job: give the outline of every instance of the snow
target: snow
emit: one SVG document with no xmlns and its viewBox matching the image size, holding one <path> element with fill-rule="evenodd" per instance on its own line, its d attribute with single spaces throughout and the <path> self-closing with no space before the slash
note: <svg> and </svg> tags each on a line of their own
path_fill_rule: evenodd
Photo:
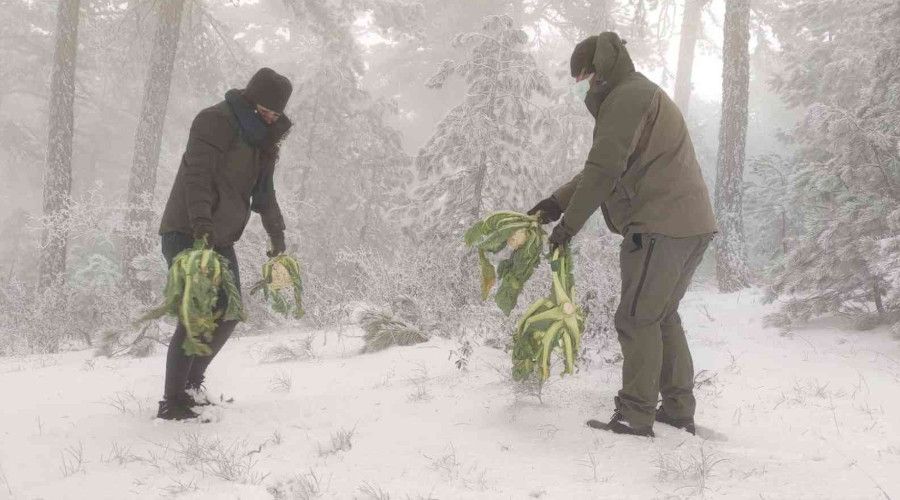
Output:
<svg viewBox="0 0 900 500">
<path fill-rule="evenodd" d="M 883 331 L 856 332 L 841 329 L 836 322 L 820 322 L 785 337 L 761 325 L 766 310 L 757 292 L 723 295 L 700 291 L 689 294 L 682 307 L 698 370 L 698 420 L 708 440 L 657 424 L 655 440 L 592 431 L 583 424 L 589 418 L 608 418 L 619 381 L 619 365 L 597 366 L 566 379 L 554 378 L 538 399 L 515 391 L 508 380 L 508 355 L 486 347 L 476 347 L 467 372 L 459 372 L 448 357 L 455 344 L 445 340 L 358 356 L 360 330 L 352 326 L 337 332 L 290 331 L 232 340 L 211 367 L 208 382 L 213 396 L 225 391 L 236 400 L 209 410 L 216 420 L 208 424 L 153 421 L 163 374 L 164 355 L 143 359 L 93 358 L 90 352 L 0 359 L 0 498 L 104 498 L 269 499 L 275 490 L 304 499 L 302 478 L 317 477 L 321 498 L 662 498 L 695 496 L 739 498 L 896 498 L 900 493 L 900 346 Z M 313 356 L 273 363 L 273 346 L 303 353 L 310 344 Z"/>
</svg>

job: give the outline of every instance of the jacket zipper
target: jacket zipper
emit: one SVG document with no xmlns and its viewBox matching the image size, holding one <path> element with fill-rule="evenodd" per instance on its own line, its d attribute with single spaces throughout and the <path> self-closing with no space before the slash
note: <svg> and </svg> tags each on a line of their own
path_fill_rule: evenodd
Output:
<svg viewBox="0 0 900 500">
<path fill-rule="evenodd" d="M 643 267 L 641 274 L 631 307 L 630 316 L 633 317 L 636 315 L 636 310 L 639 298 L 646 279 L 649 266 L 656 241 L 656 238 L 651 238 L 646 256 L 644 260 Z"/>
</svg>

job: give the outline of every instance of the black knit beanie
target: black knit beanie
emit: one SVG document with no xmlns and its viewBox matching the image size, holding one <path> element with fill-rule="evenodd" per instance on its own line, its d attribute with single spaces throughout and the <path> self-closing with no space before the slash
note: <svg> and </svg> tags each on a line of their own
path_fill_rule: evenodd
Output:
<svg viewBox="0 0 900 500">
<path fill-rule="evenodd" d="M 254 74 L 243 93 L 244 97 L 254 105 L 258 104 L 268 109 L 279 113 L 283 113 L 289 98 L 292 92 L 292 85 L 287 78 L 266 67 L 261 69 Z"/>
</svg>

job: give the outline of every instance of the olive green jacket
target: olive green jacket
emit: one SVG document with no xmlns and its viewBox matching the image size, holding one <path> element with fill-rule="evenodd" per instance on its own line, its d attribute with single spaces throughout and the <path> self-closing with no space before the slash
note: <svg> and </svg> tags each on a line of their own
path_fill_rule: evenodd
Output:
<svg viewBox="0 0 900 500">
<path fill-rule="evenodd" d="M 250 218 L 251 210 L 260 213 L 264 228 L 272 238 L 283 238 L 285 224 L 274 192 L 273 177 L 278 155 L 278 147 L 254 147 L 241 137 L 238 121 L 228 103 L 224 101 L 200 112 L 193 121 L 187 145 L 164 212 L 159 230 L 160 234 L 174 231 L 192 235 L 206 233 L 212 234 L 212 245 L 219 247 L 228 247 L 240 238 Z M 279 121 L 284 134 L 291 124 L 284 115 Z"/>
<path fill-rule="evenodd" d="M 615 233 L 657 233 L 673 237 L 685 237 L 716 232 L 716 224 L 707 187 L 703 178 L 685 122 L 678 108 L 660 88 L 635 70 L 627 52 L 617 36 L 600 35 L 594 58 L 596 74 L 605 76 L 605 83 L 593 81 L 585 104 L 597 112 L 593 143 L 583 170 L 573 180 L 559 188 L 553 195 L 565 211 L 562 222 L 571 234 L 577 233 L 596 210 L 601 208 L 608 227 Z"/>
</svg>

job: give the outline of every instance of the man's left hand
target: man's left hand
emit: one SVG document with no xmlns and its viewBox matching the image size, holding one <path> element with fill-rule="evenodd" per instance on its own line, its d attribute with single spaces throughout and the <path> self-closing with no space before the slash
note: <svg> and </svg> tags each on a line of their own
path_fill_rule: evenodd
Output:
<svg viewBox="0 0 900 500">
<path fill-rule="evenodd" d="M 575 234 L 565 225 L 565 220 L 555 226 L 549 238 L 549 244 L 551 253 L 558 248 L 566 248 Z"/>
</svg>

